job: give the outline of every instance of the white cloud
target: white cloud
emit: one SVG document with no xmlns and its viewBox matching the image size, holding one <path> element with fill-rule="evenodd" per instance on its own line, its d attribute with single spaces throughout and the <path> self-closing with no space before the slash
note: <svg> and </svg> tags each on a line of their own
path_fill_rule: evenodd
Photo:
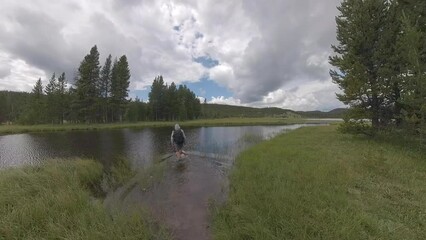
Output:
<svg viewBox="0 0 426 240">
<path fill-rule="evenodd" d="M 197 82 L 200 78 L 208 76 L 222 86 L 226 87 L 235 95 L 231 98 L 216 97 L 212 100 L 223 103 L 240 104 L 257 106 L 266 104 L 299 108 L 326 107 L 337 105 L 334 94 L 335 86 L 330 86 L 328 57 L 331 52 L 330 46 L 335 40 L 335 27 L 334 18 L 337 13 L 336 7 L 341 0 L 289 0 L 283 1 L 277 0 L 266 3 L 254 0 L 194 0 L 122 1 L 118 0 L 96 1 L 86 1 L 82 0 L 49 2 L 38 0 L 23 3 L 18 1 L 3 0 L 0 18 L 0 56 L 7 55 L 9 60 L 0 67 L 0 89 L 28 90 L 38 77 L 64 71 L 71 81 L 80 62 L 94 44 L 98 45 L 102 65 L 108 53 L 118 57 L 123 54 L 127 55 L 131 70 L 131 90 L 145 89 L 151 84 L 154 77 L 161 74 L 167 83 Z M 219 65 L 209 69 L 194 61 L 194 57 L 207 56 L 219 61 Z M 289 91 L 293 85 L 299 86 L 299 90 L 294 92 Z"/>
<path fill-rule="evenodd" d="M 212 97 L 211 101 L 208 102 L 211 103 L 216 104 L 220 104 L 233 105 L 244 106 L 244 104 L 241 104 L 241 100 L 240 99 L 236 99 L 233 97 L 231 97 L 227 98 L 223 96 L 220 96 L 216 97 Z"/>
<path fill-rule="evenodd" d="M 3 53 L 4 54 L 0 54 L 0 65 L 4 69 L 6 69 L 6 74 L 0 78 L 0 90 L 26 91 L 31 91 L 34 85 L 38 78 L 47 79 L 44 71 L 27 64 L 25 61 L 18 59 L 13 59 L 9 56 Z"/>
<path fill-rule="evenodd" d="M 274 91 L 270 92 L 259 101 L 248 104 L 242 103 L 241 99 L 231 97 L 227 98 L 223 96 L 213 97 L 209 103 L 223 104 L 244 106 L 248 106 L 248 105 L 261 108 L 268 107 L 276 107 L 295 110 L 306 111 L 317 110 L 328 111 L 335 108 L 344 107 L 335 97 L 335 93 L 341 92 L 340 91 L 337 86 L 331 82 L 330 78 L 326 82 L 318 81 L 308 82 L 297 87 L 297 86 L 291 89 L 285 88 L 280 88 Z"/>
<path fill-rule="evenodd" d="M 199 99 L 200 103 L 204 103 L 204 102 L 206 98 L 198 96 L 196 97 Z"/>
<path fill-rule="evenodd" d="M 218 83 L 223 86 L 225 86 L 230 88 L 234 88 L 234 84 L 239 84 L 235 79 L 233 69 L 230 65 L 226 64 L 220 64 L 210 69 L 209 76 L 210 78 L 215 80 Z"/>
<path fill-rule="evenodd" d="M 331 79 L 329 79 L 325 82 L 321 81 L 311 81 L 289 90 L 281 88 L 277 90 L 270 92 L 260 101 L 252 104 L 259 107 L 277 107 L 296 110 L 321 110 L 325 111 L 344 106 L 335 98 L 335 93 L 341 92 L 336 85 L 332 83 Z"/>
</svg>

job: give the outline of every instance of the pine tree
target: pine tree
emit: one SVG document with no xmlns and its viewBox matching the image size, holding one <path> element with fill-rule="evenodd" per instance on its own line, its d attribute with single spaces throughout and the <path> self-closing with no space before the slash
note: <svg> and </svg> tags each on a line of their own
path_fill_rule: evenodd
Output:
<svg viewBox="0 0 426 240">
<path fill-rule="evenodd" d="M 69 107 L 69 98 L 67 90 L 67 83 L 64 71 L 59 77 L 58 80 L 58 87 L 57 91 L 58 99 L 58 115 L 59 123 L 62 124 L 64 123 L 66 112 Z"/>
<path fill-rule="evenodd" d="M 186 87 L 182 85 L 180 85 L 178 89 L 178 101 L 179 107 L 178 105 L 179 113 L 179 120 L 182 121 L 186 120 L 188 119 L 187 108 L 187 98 Z"/>
<path fill-rule="evenodd" d="M 108 120 L 108 113 L 109 109 L 108 106 L 109 98 L 111 94 L 111 74 L 112 76 L 111 70 L 112 64 L 111 55 L 109 55 L 106 59 L 101 71 L 98 86 L 100 95 L 101 115 L 102 113 L 103 122 L 107 122 Z"/>
<path fill-rule="evenodd" d="M 45 101 L 43 92 L 43 88 L 41 78 L 39 78 L 34 87 L 32 91 L 32 95 L 30 104 L 28 105 L 28 109 L 26 110 L 26 114 L 23 119 L 24 123 L 37 124 L 43 123 L 45 120 Z"/>
<path fill-rule="evenodd" d="M 383 47 L 386 47 L 381 42 L 384 33 L 383 26 L 386 26 L 386 15 L 389 8 L 389 2 L 386 0 L 344 0 L 338 8 L 340 15 L 336 17 L 338 46 L 331 46 L 337 55 L 330 57 L 330 64 L 337 68 L 329 72 L 334 82 L 343 90 L 343 94 L 336 95 L 340 101 L 351 106 L 352 112 L 359 112 L 358 119 L 371 118 L 373 128 L 377 128 L 387 123 L 387 118 L 383 115 L 389 102 L 392 85 L 388 78 L 381 75 L 380 70 L 384 63 Z"/>
<path fill-rule="evenodd" d="M 96 45 L 91 48 L 90 52 L 82 61 L 78 70 L 78 77 L 76 83 L 76 90 L 77 94 L 76 105 L 79 115 L 78 120 L 86 122 L 95 122 L 97 118 L 97 102 L 98 97 L 97 84 L 99 81 L 99 73 L 100 69 L 99 62 L 99 53 Z"/>
<path fill-rule="evenodd" d="M 58 95 L 59 85 L 57 81 L 55 73 L 53 73 L 53 74 L 45 88 L 46 100 L 46 118 L 48 119 L 49 123 L 56 123 L 60 120 L 58 118 L 59 106 L 59 99 Z"/>
<path fill-rule="evenodd" d="M 118 105 L 117 99 L 112 96 L 116 96 L 118 94 L 119 82 L 118 78 L 119 80 L 118 62 L 117 58 L 115 58 L 111 69 L 111 95 L 110 99 L 111 117 L 111 121 L 113 122 L 117 119 Z"/>
<path fill-rule="evenodd" d="M 121 122 L 123 118 L 125 111 L 125 106 L 126 108 L 130 81 L 130 71 L 126 56 L 124 55 L 117 61 L 119 62 L 115 61 L 112 69 L 111 86 L 111 100 L 114 114 L 112 115 L 116 118 Z"/>
<path fill-rule="evenodd" d="M 400 45 L 401 51 L 405 65 L 403 70 L 404 82 L 402 94 L 402 102 L 404 114 L 404 118 L 410 127 L 411 126 L 421 133 L 426 134 L 426 2 L 419 0 L 403 0 L 398 1 L 401 12 L 402 30 L 402 36 L 400 39 Z"/>
<path fill-rule="evenodd" d="M 169 115 L 168 120 L 176 120 L 178 116 L 179 112 L 179 110 L 178 105 L 179 107 L 178 101 L 176 101 L 178 97 L 177 88 L 174 82 L 172 82 L 169 87 L 168 90 L 168 95 L 167 106 L 169 106 Z"/>
<path fill-rule="evenodd" d="M 155 78 L 151 87 L 151 90 L 149 94 L 149 101 L 152 119 L 155 120 L 161 120 L 163 119 L 164 107 L 166 103 L 165 100 L 166 87 L 163 80 L 162 76 L 159 76 Z"/>
<path fill-rule="evenodd" d="M 6 98 L 6 95 L 2 94 L 0 94 L 0 123 L 6 122 L 8 119 L 7 115 L 8 113 Z"/>
</svg>

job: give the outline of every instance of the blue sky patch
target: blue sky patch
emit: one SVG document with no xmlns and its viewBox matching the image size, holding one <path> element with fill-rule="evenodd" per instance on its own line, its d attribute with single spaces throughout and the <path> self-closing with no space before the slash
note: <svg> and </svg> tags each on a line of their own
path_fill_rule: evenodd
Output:
<svg viewBox="0 0 426 240">
<path fill-rule="evenodd" d="M 208 68 L 212 68 L 218 65 L 219 63 L 219 61 L 210 57 L 211 56 L 203 56 L 195 58 L 194 57 L 194 61 L 201 64 L 205 67 Z"/>
<path fill-rule="evenodd" d="M 183 83 L 198 96 L 206 98 L 208 102 L 214 97 L 223 96 L 226 98 L 233 96 L 232 92 L 226 88 L 219 85 L 214 81 L 210 79 L 206 78 L 202 78 L 199 82 L 189 82 Z M 136 96 L 145 102 L 148 101 L 148 95 L 150 91 L 150 86 L 145 90 L 130 90 L 129 96 L 133 98 Z"/>
<path fill-rule="evenodd" d="M 203 38 L 203 34 L 199 32 L 197 32 L 196 31 L 195 36 L 196 39 Z"/>
<path fill-rule="evenodd" d="M 223 96 L 226 98 L 233 96 L 232 92 L 226 88 L 219 85 L 214 81 L 210 79 L 204 78 L 199 81 L 200 82 L 186 83 L 187 87 L 193 91 L 196 95 L 202 97 L 207 98 L 208 102 L 213 97 Z"/>
</svg>

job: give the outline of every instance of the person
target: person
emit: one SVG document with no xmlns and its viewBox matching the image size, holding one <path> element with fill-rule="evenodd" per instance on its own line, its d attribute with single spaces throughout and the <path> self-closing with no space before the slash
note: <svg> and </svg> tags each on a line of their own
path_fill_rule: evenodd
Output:
<svg viewBox="0 0 426 240">
<path fill-rule="evenodd" d="M 177 123 L 176 125 L 175 123 L 174 130 L 172 131 L 171 138 L 171 143 L 176 153 L 177 158 L 179 159 L 186 156 L 186 154 L 183 150 L 183 147 L 186 142 L 186 137 L 184 132 Z"/>
</svg>

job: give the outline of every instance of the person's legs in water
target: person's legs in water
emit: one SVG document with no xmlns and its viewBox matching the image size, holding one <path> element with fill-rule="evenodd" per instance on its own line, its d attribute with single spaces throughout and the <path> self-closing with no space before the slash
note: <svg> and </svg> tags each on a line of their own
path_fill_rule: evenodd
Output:
<svg viewBox="0 0 426 240">
<path fill-rule="evenodd" d="M 182 154 L 182 150 L 183 144 L 179 145 L 181 144 L 175 144 L 175 149 L 177 158 L 179 159 L 181 158 L 183 153 Z"/>
</svg>

